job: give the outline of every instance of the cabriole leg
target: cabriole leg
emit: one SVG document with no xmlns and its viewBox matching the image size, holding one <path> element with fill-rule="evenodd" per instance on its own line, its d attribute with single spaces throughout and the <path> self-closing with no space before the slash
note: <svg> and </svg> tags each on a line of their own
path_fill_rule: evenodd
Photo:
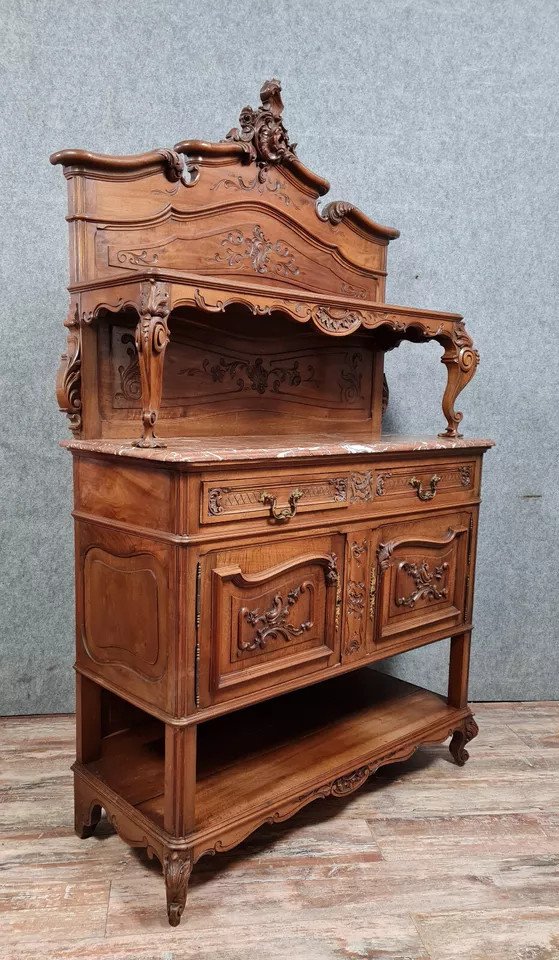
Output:
<svg viewBox="0 0 559 960">
<path fill-rule="evenodd" d="M 463 722 L 462 726 L 454 732 L 449 747 L 450 752 L 458 766 L 463 766 L 469 758 L 469 754 L 466 749 L 466 744 L 470 742 L 479 732 L 479 728 L 473 716 L 469 716 Z"/>
<path fill-rule="evenodd" d="M 92 836 L 101 817 L 101 806 L 93 800 L 78 778 L 74 777 L 74 814 L 75 832 L 80 839 L 85 839 Z"/>
<path fill-rule="evenodd" d="M 192 868 L 192 862 L 190 853 L 181 851 L 173 851 L 164 857 L 163 868 L 166 890 L 168 919 L 171 926 L 179 925 L 186 901 L 188 884 Z"/>
</svg>

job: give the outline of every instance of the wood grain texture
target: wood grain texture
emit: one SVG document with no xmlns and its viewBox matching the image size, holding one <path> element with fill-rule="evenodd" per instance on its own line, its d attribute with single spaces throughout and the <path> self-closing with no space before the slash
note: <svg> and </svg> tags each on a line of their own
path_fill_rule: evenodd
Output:
<svg viewBox="0 0 559 960">
<path fill-rule="evenodd" d="M 11 718 L 0 721 L 2 875 L 0 885 L 0 923 L 3 957 L 13 960 L 163 960 L 196 956 L 222 960 L 243 960 L 248 955 L 305 960 L 337 960 L 341 957 L 381 957 L 390 960 L 555 960 L 559 950 L 559 831 L 556 772 L 539 767 L 539 761 L 558 752 L 551 744 L 559 728 L 559 704 L 475 704 L 480 725 L 479 748 L 461 771 L 449 763 L 443 746 L 427 748 L 405 763 L 384 769 L 367 786 L 344 801 L 322 800 L 283 824 L 264 827 L 233 852 L 223 855 L 220 869 L 214 860 L 202 861 L 191 878 L 188 913 L 178 933 L 165 925 L 161 913 L 161 872 L 123 844 L 103 819 L 96 836 L 82 842 L 72 833 L 72 786 L 68 766 L 75 747 L 72 717 Z M 446 784 L 447 813 L 432 814 L 422 801 L 432 785 Z M 538 729 L 544 744 L 522 741 L 527 726 Z M 477 784 L 466 805 L 461 801 L 466 784 Z M 394 809 L 393 798 L 405 793 L 405 807 Z M 514 742 L 515 765 L 504 762 Z"/>
</svg>

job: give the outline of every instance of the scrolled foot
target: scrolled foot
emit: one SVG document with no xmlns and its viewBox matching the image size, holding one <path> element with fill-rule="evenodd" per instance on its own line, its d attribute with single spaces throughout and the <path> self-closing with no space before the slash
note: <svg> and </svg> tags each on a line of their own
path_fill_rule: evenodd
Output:
<svg viewBox="0 0 559 960">
<path fill-rule="evenodd" d="M 166 888 L 168 921 L 173 928 L 179 925 L 186 902 L 188 884 L 192 868 L 191 858 L 189 853 L 175 850 L 164 857 L 163 870 Z"/>
<path fill-rule="evenodd" d="M 92 836 L 101 818 L 101 807 L 97 804 L 91 804 L 81 803 L 78 797 L 76 798 L 75 805 L 75 832 L 80 839 L 85 839 Z"/>
<path fill-rule="evenodd" d="M 466 748 L 466 744 L 470 742 L 478 734 L 479 730 L 478 726 L 474 718 L 471 716 L 464 721 L 462 726 L 457 730 L 453 734 L 449 747 L 450 752 L 457 765 L 463 766 L 469 758 L 469 753 Z"/>
</svg>

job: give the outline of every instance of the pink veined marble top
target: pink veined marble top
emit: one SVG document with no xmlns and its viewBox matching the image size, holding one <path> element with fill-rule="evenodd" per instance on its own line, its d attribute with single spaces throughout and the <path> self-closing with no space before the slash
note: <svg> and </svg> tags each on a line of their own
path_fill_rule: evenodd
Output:
<svg viewBox="0 0 559 960">
<path fill-rule="evenodd" d="M 62 441 L 60 445 L 71 450 L 153 461 L 205 465 L 221 462 L 260 461 L 282 461 L 295 459 L 353 455 L 358 456 L 441 450 L 468 449 L 486 449 L 494 446 L 494 441 L 488 439 L 470 438 L 411 437 L 388 435 L 369 441 L 358 439 L 351 440 L 324 435 L 314 435 L 311 439 L 308 435 L 303 437 L 233 437 L 161 438 L 167 446 L 159 448 L 140 448 L 132 445 L 132 440 L 108 439 Z"/>
</svg>

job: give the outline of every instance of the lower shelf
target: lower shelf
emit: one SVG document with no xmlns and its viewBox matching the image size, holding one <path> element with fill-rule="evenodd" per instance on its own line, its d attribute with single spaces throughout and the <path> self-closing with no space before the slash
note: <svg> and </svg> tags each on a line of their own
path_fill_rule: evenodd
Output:
<svg viewBox="0 0 559 960">
<path fill-rule="evenodd" d="M 444 739 L 470 711 L 451 707 L 439 695 L 367 668 L 333 680 L 271 700 L 199 725 L 194 839 L 215 837 L 229 825 L 255 822 L 260 818 L 283 819 L 317 796 L 349 793 L 367 779 L 377 765 L 409 756 L 419 743 Z M 87 765 L 87 770 L 162 830 L 164 803 L 164 759 L 161 724 L 151 721 L 145 725 L 106 738 L 101 759 Z"/>
</svg>

